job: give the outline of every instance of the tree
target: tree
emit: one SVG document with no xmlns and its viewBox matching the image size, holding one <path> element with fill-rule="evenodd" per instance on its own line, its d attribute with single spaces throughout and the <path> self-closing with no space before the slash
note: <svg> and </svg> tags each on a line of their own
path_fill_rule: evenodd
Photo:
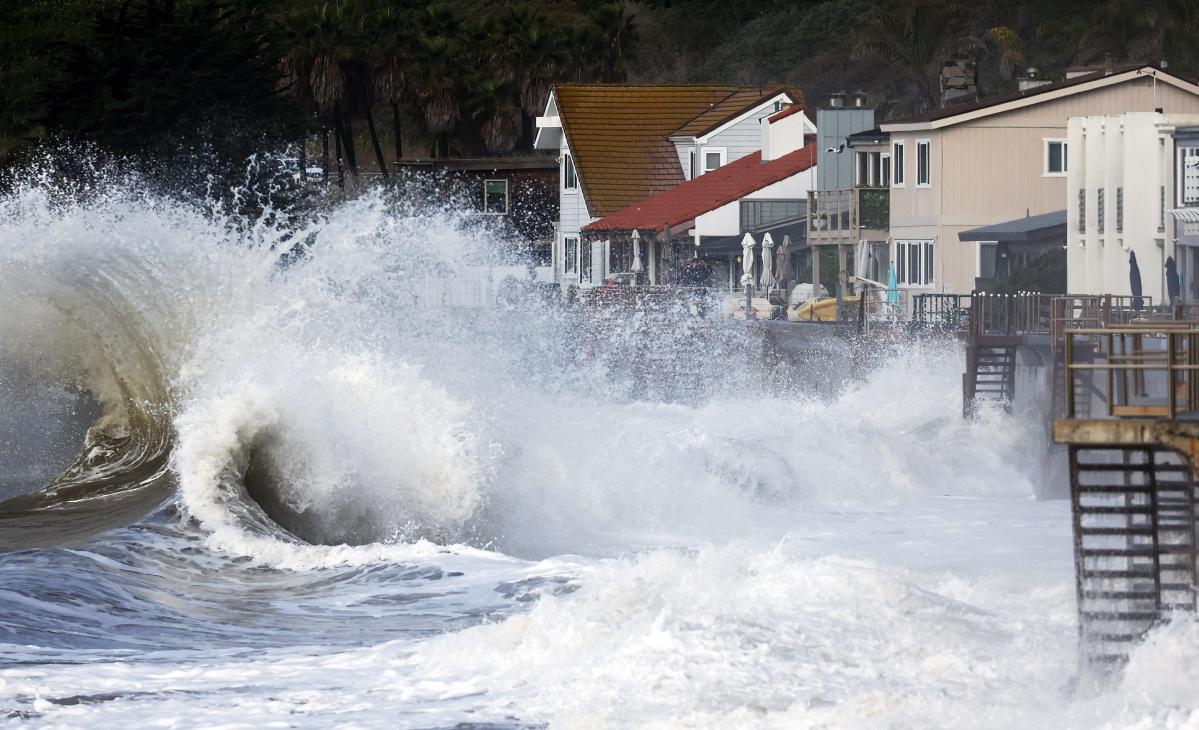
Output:
<svg viewBox="0 0 1199 730">
<path fill-rule="evenodd" d="M 41 92 L 38 120 L 52 135 L 91 142 L 104 149 L 123 154 L 147 154 L 162 159 L 179 158 L 181 150 L 196 150 L 210 156 L 210 163 L 222 167 L 242 164 L 247 156 L 292 133 L 298 119 L 279 94 L 276 53 L 260 10 L 236 2 L 171 0 L 129 0 L 114 8 L 101 3 L 76 36 L 53 43 L 47 52 L 49 80 Z"/>
<path fill-rule="evenodd" d="M 1000 53 L 1000 65 L 1009 71 L 1023 59 L 1021 37 L 1007 26 L 999 26 L 979 31 L 971 28 L 972 13 L 969 7 L 953 0 L 903 0 L 890 7 L 878 8 L 869 13 L 855 45 L 854 54 L 857 58 L 875 56 L 896 64 L 910 83 L 912 94 L 903 104 L 911 111 L 921 111 L 938 106 L 940 101 L 940 71 L 945 62 L 956 56 L 975 55 L 989 45 Z"/>
</svg>

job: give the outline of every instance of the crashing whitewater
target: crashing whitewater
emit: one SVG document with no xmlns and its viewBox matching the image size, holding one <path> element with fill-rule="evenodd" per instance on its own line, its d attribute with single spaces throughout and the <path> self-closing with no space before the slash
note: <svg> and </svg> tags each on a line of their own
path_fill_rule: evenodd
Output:
<svg viewBox="0 0 1199 730">
<path fill-rule="evenodd" d="M 149 193 L 135 180 L 112 180 L 70 195 L 37 177 L 0 198 L 0 500 L 0 718 L 37 727 L 188 726 L 619 728 L 1199 727 L 1199 626 L 1181 619 L 1150 636 L 1118 680 L 1100 685 L 1078 668 L 1067 504 L 1033 499 L 1042 475 L 1027 459 L 1044 437 L 1032 413 L 988 413 L 972 424 L 960 419 L 960 352 L 950 343 L 924 342 L 875 353 L 887 365 L 823 398 L 767 390 L 745 366 L 743 327 L 709 320 L 698 334 L 713 343 L 702 362 L 686 362 L 688 397 L 656 397 L 628 377 L 628 332 L 585 333 L 570 314 L 531 299 L 482 310 L 452 307 L 446 298 L 498 261 L 495 233 L 468 217 L 373 194 L 298 220 L 275 212 L 252 221 Z"/>
</svg>

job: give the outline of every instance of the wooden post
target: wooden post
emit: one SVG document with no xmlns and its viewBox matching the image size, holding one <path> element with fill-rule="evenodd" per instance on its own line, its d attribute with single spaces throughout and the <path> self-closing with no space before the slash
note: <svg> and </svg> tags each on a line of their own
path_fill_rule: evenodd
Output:
<svg viewBox="0 0 1199 730">
<path fill-rule="evenodd" d="M 662 237 L 664 248 L 662 255 L 664 265 L 666 262 L 666 256 L 669 255 L 670 265 L 666 274 L 669 283 L 673 284 L 677 283 L 677 262 L 671 238 L 671 233 L 669 225 L 664 225 Z"/>
<path fill-rule="evenodd" d="M 811 265 L 813 290 L 813 298 L 819 298 L 820 286 L 820 255 L 821 247 L 817 246 L 810 246 L 812 261 Z"/>
</svg>

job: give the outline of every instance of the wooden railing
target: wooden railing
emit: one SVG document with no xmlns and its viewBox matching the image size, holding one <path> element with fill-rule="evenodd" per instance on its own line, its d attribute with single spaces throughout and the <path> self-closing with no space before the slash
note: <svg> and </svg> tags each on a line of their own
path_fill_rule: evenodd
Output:
<svg viewBox="0 0 1199 730">
<path fill-rule="evenodd" d="M 841 189 L 810 191 L 808 206 L 809 222 L 808 239 L 810 243 L 856 243 L 863 231 L 886 232 L 889 228 L 889 188 L 848 188 Z"/>
<path fill-rule="evenodd" d="M 1075 419 L 1080 410 L 1091 418 L 1090 403 L 1076 404 L 1077 380 L 1084 379 L 1095 388 L 1106 403 L 1108 417 L 1137 418 L 1176 418 L 1181 414 L 1199 413 L 1199 321 L 1176 321 L 1065 330 L 1063 334 L 1065 385 L 1065 418 Z"/>
</svg>

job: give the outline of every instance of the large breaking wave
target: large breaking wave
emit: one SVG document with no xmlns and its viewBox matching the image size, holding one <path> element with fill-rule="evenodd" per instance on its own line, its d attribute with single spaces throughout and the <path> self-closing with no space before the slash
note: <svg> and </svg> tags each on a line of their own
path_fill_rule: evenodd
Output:
<svg viewBox="0 0 1199 730">
<path fill-rule="evenodd" d="M 946 481 L 960 465 L 990 461 L 998 471 L 972 487 L 982 494 L 1030 491 L 1028 475 L 1006 461 L 1031 435 L 1007 428 L 984 447 L 955 418 L 957 392 L 934 386 L 911 399 L 913 377 L 943 382 L 940 371 L 958 368 L 956 350 L 942 346 L 875 353 L 891 366 L 843 394 L 836 409 L 799 391 L 768 395 L 745 353 L 755 345 L 737 322 L 712 320 L 655 335 L 663 352 L 681 352 L 683 402 L 633 398 L 678 361 L 634 378 L 629 328 L 589 329 L 578 314 L 536 297 L 508 297 L 506 306 L 460 307 L 463 293 L 499 284 L 504 247 L 478 219 L 376 193 L 297 219 L 272 211 L 252 221 L 142 191 L 136 180 L 114 179 L 67 195 L 44 177 L 0 199 L 0 259 L 5 279 L 0 327 L 4 364 L 87 393 L 103 408 L 77 461 L 47 488 L 9 501 L 0 512 L 0 540 L 7 548 L 67 542 L 130 522 L 163 503 L 201 526 L 215 547 L 274 564 L 376 559 L 381 546 L 433 541 L 536 554 L 626 547 L 670 535 L 730 536 L 761 519 L 759 504 L 892 498 Z M 849 468 L 863 433 L 876 432 L 873 474 Z M 312 547 L 308 543 L 376 545 L 364 550 Z"/>
</svg>

